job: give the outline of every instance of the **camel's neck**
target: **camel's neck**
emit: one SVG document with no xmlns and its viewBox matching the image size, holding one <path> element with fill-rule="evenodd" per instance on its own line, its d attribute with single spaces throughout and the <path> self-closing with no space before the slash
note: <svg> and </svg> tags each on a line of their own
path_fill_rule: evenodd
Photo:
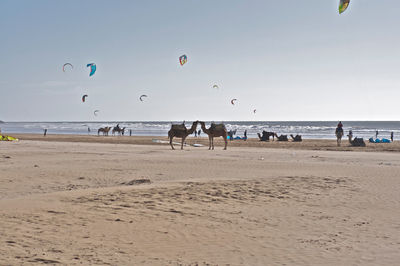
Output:
<svg viewBox="0 0 400 266">
<path fill-rule="evenodd" d="M 204 126 L 206 125 L 202 123 L 201 126 L 202 131 L 207 134 L 209 133 L 209 130 Z"/>
<path fill-rule="evenodd" d="M 191 134 L 195 131 L 197 127 L 197 123 L 193 123 L 191 128 L 188 130 L 188 134 L 190 135 Z"/>
</svg>

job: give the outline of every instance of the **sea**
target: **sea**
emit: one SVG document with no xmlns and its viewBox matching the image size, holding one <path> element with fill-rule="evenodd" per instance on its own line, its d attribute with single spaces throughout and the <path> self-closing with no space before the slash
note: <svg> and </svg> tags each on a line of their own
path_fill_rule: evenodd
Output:
<svg viewBox="0 0 400 266">
<path fill-rule="evenodd" d="M 171 124 L 182 123 L 182 121 L 143 121 L 139 122 L 131 121 L 105 121 L 103 122 L 0 122 L 0 128 L 3 135 L 15 133 L 35 133 L 42 134 L 45 128 L 48 134 L 67 134 L 90 135 L 97 135 L 98 128 L 108 126 L 115 126 L 126 127 L 126 136 L 131 132 L 132 136 L 166 136 Z M 338 121 L 223 121 L 228 130 L 236 130 L 236 136 L 243 136 L 245 129 L 249 138 L 257 138 L 257 133 L 261 133 L 263 130 L 275 132 L 279 135 L 282 134 L 294 135 L 299 134 L 305 139 L 335 139 L 335 129 Z M 396 139 L 400 134 L 400 121 L 342 121 L 346 135 L 352 129 L 354 137 L 361 137 L 366 138 L 375 137 L 376 131 L 379 133 L 378 138 L 389 138 L 392 131 Z M 191 127 L 191 120 L 185 122 L 186 127 Z M 201 129 L 199 124 L 197 130 Z M 205 122 L 209 125 L 212 122 Z"/>
</svg>

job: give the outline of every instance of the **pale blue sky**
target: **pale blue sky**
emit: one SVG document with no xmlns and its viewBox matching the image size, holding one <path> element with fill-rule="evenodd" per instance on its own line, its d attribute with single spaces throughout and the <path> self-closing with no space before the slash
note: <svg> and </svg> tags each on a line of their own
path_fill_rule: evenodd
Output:
<svg viewBox="0 0 400 266">
<path fill-rule="evenodd" d="M 224 1 L 202 1 L 196 0 L 174 1 L 64 1 L 44 0 L 32 1 L 0 0 L 0 120 L 11 121 L 189 120 L 355 120 L 399 120 L 400 106 L 400 2 L 389 0 L 352 0 L 346 13 L 338 14 L 338 0 Z M 85 64 L 95 62 L 98 70 L 91 78 Z M 68 61 L 74 65 L 73 71 L 64 73 L 61 66 Z M 179 66 L 178 57 L 183 54 L 188 55 L 188 64 Z M 141 94 L 150 95 L 144 103 L 137 100 Z M 89 94 L 86 104 L 80 101 L 83 94 Z M 238 98 L 236 107 L 229 104 L 232 98 Z M 95 109 L 102 110 L 97 117 L 92 116 Z M 219 84 L 220 90 L 212 89 L 213 84 Z M 257 114 L 251 113 L 256 108 Z"/>
</svg>

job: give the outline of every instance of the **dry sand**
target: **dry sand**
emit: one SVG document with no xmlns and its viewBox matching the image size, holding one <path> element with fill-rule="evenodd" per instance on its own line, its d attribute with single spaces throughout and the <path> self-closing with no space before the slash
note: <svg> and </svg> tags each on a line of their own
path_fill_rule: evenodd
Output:
<svg viewBox="0 0 400 266">
<path fill-rule="evenodd" d="M 254 141 L 230 145 L 227 151 L 223 151 L 221 145 L 211 152 L 205 147 L 187 147 L 183 150 L 172 151 L 166 144 L 153 144 L 150 137 L 116 138 L 64 136 L 48 136 L 39 140 L 29 140 L 40 136 L 23 135 L 20 142 L 0 142 L 0 265 L 36 264 L 93 265 L 321 265 L 398 265 L 400 258 L 400 157 L 397 143 L 384 146 L 367 146 L 368 152 L 348 147 L 339 148 L 353 152 L 331 151 L 336 146 L 313 141 L 298 143 L 261 143 Z"/>
</svg>

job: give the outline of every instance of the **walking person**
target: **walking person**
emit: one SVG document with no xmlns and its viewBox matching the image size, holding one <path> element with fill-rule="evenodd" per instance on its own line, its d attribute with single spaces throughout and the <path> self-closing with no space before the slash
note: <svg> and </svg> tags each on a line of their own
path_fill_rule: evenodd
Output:
<svg viewBox="0 0 400 266">
<path fill-rule="evenodd" d="M 378 138 L 378 134 L 379 134 L 378 130 L 376 130 L 376 140 Z"/>
<path fill-rule="evenodd" d="M 247 130 L 245 130 L 244 133 L 244 140 L 247 140 Z"/>
<path fill-rule="evenodd" d="M 391 142 L 393 142 L 394 138 L 394 132 L 392 130 L 391 135 Z"/>
<path fill-rule="evenodd" d="M 47 134 L 47 129 L 44 129 L 44 136 L 48 135 Z"/>
</svg>

